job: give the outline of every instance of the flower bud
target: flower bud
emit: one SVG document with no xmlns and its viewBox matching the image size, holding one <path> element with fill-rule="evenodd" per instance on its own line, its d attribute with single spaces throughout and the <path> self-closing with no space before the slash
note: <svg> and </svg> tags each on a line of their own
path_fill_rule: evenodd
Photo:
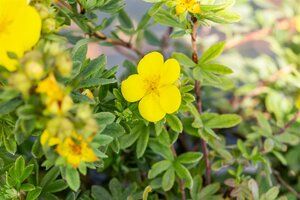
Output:
<svg viewBox="0 0 300 200">
<path fill-rule="evenodd" d="M 44 69 L 42 65 L 38 62 L 34 61 L 28 61 L 25 65 L 25 72 L 26 74 L 30 79 L 37 80 L 41 79 L 44 73 Z"/>
<path fill-rule="evenodd" d="M 31 87 L 31 82 L 25 74 L 21 73 L 17 73 L 11 76 L 10 83 L 12 87 L 20 91 L 23 95 L 23 96 L 27 97 L 28 96 L 28 92 Z"/>
<path fill-rule="evenodd" d="M 38 12 L 40 15 L 42 20 L 43 20 L 49 17 L 50 15 L 49 9 L 44 5 L 39 3 L 40 4 L 36 4 L 35 7 Z"/>
<path fill-rule="evenodd" d="M 70 55 L 66 53 L 62 53 L 64 54 L 59 54 L 56 58 L 56 66 L 57 66 L 59 71 L 62 76 L 69 76 L 71 72 L 72 68 L 72 61 Z"/>
<path fill-rule="evenodd" d="M 92 91 L 88 89 L 84 89 L 82 93 L 84 95 L 90 98 L 90 99 L 94 99 L 94 96 L 92 92 L 90 92 Z"/>
<path fill-rule="evenodd" d="M 51 33 L 55 31 L 57 27 L 56 26 L 56 20 L 52 18 L 48 18 L 43 21 L 42 30 L 43 33 Z"/>
</svg>

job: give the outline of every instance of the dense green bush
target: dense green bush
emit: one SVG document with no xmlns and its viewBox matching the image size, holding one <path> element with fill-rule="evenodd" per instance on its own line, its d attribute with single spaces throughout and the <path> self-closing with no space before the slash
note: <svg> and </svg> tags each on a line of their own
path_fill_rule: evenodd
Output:
<svg viewBox="0 0 300 200">
<path fill-rule="evenodd" d="M 132 19 L 132 13 L 126 11 L 126 4 L 135 0 L 52 0 L 0 0 L 0 199 L 47 199 L 143 200 L 168 199 L 216 200 L 220 199 L 257 200 L 300 200 L 299 150 L 300 131 L 300 83 L 300 9 L 298 0 L 259 0 L 249 1 L 217 0 L 143 0 L 149 8 L 140 20 Z M 109 66 L 111 49 L 125 60 L 117 66 Z M 103 53 L 95 52 L 98 56 L 91 58 L 91 44 L 97 44 Z"/>
</svg>

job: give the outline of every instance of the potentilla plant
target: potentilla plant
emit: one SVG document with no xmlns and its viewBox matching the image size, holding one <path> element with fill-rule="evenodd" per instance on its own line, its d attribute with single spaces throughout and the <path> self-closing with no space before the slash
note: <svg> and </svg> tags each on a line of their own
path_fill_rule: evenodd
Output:
<svg viewBox="0 0 300 200">
<path fill-rule="evenodd" d="M 225 41 L 221 40 L 204 49 L 198 31 L 208 27 L 226 27 L 241 20 L 240 14 L 235 11 L 235 0 L 143 0 L 149 8 L 138 22 L 133 20 L 130 13 L 126 13 L 126 4 L 133 0 L 0 0 L 0 177 L 0 199 L 26 200 L 43 199 L 62 199 L 129 200 L 182 199 L 203 200 L 233 199 L 268 200 L 298 198 L 299 193 L 288 184 L 273 167 L 273 163 L 280 162 L 287 164 L 282 153 L 299 141 L 299 134 L 286 133 L 287 129 L 295 125 L 299 117 L 300 99 L 296 94 L 291 107 L 292 117 L 280 127 L 269 121 L 270 115 L 262 109 L 253 113 L 258 120 L 248 119 L 244 112 L 226 105 L 238 96 L 236 89 L 240 86 L 230 76 L 234 71 L 218 58 L 227 47 Z M 125 61 L 114 67 L 108 66 L 107 49 L 117 51 Z M 101 51 L 94 59 L 89 58 L 90 43 L 99 44 Z M 150 30 L 155 24 L 167 32 L 160 38 Z M 224 105 L 213 105 L 212 101 L 218 98 Z M 217 96 L 221 92 L 228 94 Z"/>
</svg>

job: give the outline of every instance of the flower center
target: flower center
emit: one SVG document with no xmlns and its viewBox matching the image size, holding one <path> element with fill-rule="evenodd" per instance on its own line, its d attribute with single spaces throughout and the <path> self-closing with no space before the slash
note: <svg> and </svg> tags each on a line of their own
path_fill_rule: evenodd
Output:
<svg viewBox="0 0 300 200">
<path fill-rule="evenodd" d="M 73 154 L 80 155 L 81 153 L 81 146 L 79 144 L 73 143 L 71 145 L 70 143 L 70 148 Z"/>
<path fill-rule="evenodd" d="M 151 77 L 151 78 L 146 80 L 146 83 L 147 93 L 158 93 L 159 86 L 160 80 L 160 76 L 153 76 L 155 77 Z"/>
</svg>

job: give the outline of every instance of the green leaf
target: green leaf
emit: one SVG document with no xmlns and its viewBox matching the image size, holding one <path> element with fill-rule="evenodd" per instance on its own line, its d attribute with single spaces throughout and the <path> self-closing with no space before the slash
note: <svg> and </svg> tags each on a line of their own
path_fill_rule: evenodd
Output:
<svg viewBox="0 0 300 200">
<path fill-rule="evenodd" d="M 43 178 L 40 184 L 40 186 L 44 188 L 45 187 L 50 183 L 54 181 L 58 176 L 60 173 L 60 172 L 59 168 L 55 166 L 56 167 L 52 167 L 46 174 Z"/>
<path fill-rule="evenodd" d="M 42 190 L 42 188 L 41 187 L 37 187 L 37 188 L 29 192 L 28 193 L 26 199 L 27 200 L 34 200 L 38 199 L 39 196 Z"/>
<path fill-rule="evenodd" d="M 227 24 L 231 23 L 238 22 L 241 20 L 241 16 L 237 13 L 238 12 L 225 10 L 223 11 L 222 11 L 214 13 L 210 13 L 209 15 L 205 16 L 206 18 L 207 19 L 214 22 L 222 24 Z"/>
<path fill-rule="evenodd" d="M 80 88 L 86 88 L 98 86 L 106 85 L 114 83 L 118 82 L 117 81 L 116 79 L 98 78 L 91 78 L 80 82 L 80 84 L 77 88 L 77 89 Z"/>
<path fill-rule="evenodd" d="M 269 189 L 265 195 L 266 199 L 269 200 L 275 200 L 277 197 L 280 191 L 279 192 L 279 187 L 277 186 L 275 187 L 271 187 L 273 188 Z"/>
<path fill-rule="evenodd" d="M 205 113 L 201 116 L 205 127 L 212 128 L 212 129 L 217 128 L 219 129 L 224 128 L 228 128 L 233 127 L 237 125 L 241 122 L 241 117 L 235 114 L 230 114 L 216 115 L 210 119 L 206 121 L 204 119 L 206 114 Z"/>
<path fill-rule="evenodd" d="M 94 114 L 94 118 L 95 118 L 99 126 L 107 125 L 113 123 L 115 119 L 115 115 L 109 112 L 101 112 Z"/>
<path fill-rule="evenodd" d="M 4 140 L 4 145 L 7 151 L 12 154 L 14 155 L 17 150 L 17 145 L 14 139 L 13 138 L 9 138 Z"/>
<path fill-rule="evenodd" d="M 117 123 L 113 123 L 108 125 L 107 125 L 105 129 L 103 130 L 101 134 L 104 134 L 112 137 L 115 138 L 122 136 L 125 132 L 124 127 Z"/>
<path fill-rule="evenodd" d="M 161 42 L 159 38 L 152 32 L 147 29 L 144 31 L 144 35 L 146 40 L 148 44 L 155 46 L 160 46 L 161 44 Z"/>
<path fill-rule="evenodd" d="M 188 169 L 181 164 L 177 162 L 176 161 L 174 165 L 176 173 L 179 177 L 185 181 L 184 185 L 185 185 L 186 188 L 191 188 L 193 183 L 193 180 L 191 175 Z"/>
<path fill-rule="evenodd" d="M 164 25 L 176 28 L 184 28 L 182 24 L 172 15 L 167 11 L 162 9 L 160 9 L 154 16 L 154 20 L 159 23 Z"/>
<path fill-rule="evenodd" d="M 112 200 L 112 198 L 108 191 L 104 188 L 100 186 L 96 185 L 93 185 L 91 191 L 91 195 L 94 199 L 101 200 Z"/>
<path fill-rule="evenodd" d="M 215 74 L 225 75 L 233 73 L 232 69 L 228 68 L 228 67 L 221 64 L 205 64 L 207 65 L 202 65 L 200 66 L 203 70 L 207 72 L 211 72 Z"/>
<path fill-rule="evenodd" d="M 219 56 L 223 51 L 225 47 L 225 42 L 220 42 L 218 43 L 217 43 L 213 45 L 207 50 L 205 51 L 199 60 L 199 63 L 203 65 L 203 64 L 207 63 L 213 59 Z"/>
<path fill-rule="evenodd" d="M 30 176 L 33 170 L 34 166 L 34 164 L 29 164 L 31 165 L 27 165 L 24 169 L 22 174 L 20 178 L 19 177 L 20 182 L 22 182 Z"/>
<path fill-rule="evenodd" d="M 104 55 L 102 55 L 97 58 L 89 62 L 89 64 L 78 74 L 77 78 L 79 77 L 85 79 L 91 75 L 99 71 L 103 70 L 107 63 L 107 57 Z"/>
<path fill-rule="evenodd" d="M 175 131 L 176 132 L 180 132 L 178 133 L 182 132 L 183 128 L 182 122 L 180 120 L 176 115 L 168 115 L 170 114 L 166 115 L 166 118 L 167 122 L 171 129 Z"/>
<path fill-rule="evenodd" d="M 141 133 L 139 138 L 137 142 L 136 152 L 137 158 L 141 158 L 143 156 L 148 144 L 149 136 L 149 127 L 147 127 L 143 133 Z"/>
<path fill-rule="evenodd" d="M 44 188 L 42 189 L 46 192 L 53 193 L 59 192 L 65 190 L 68 186 L 66 182 L 64 180 L 60 179 L 61 180 L 56 180 L 50 183 Z"/>
<path fill-rule="evenodd" d="M 218 183 L 214 183 L 210 185 L 209 185 L 202 189 L 198 197 L 198 199 L 205 199 L 210 196 L 216 193 L 220 188 L 220 184 Z"/>
<path fill-rule="evenodd" d="M 265 117 L 262 113 L 258 113 L 257 115 L 257 119 L 260 126 L 260 127 L 264 129 L 264 132 L 266 136 L 272 136 L 272 131 L 271 127 L 269 123 Z"/>
<path fill-rule="evenodd" d="M 99 146 L 104 146 L 110 144 L 113 140 L 114 138 L 110 136 L 102 134 L 97 134 L 93 140 L 93 143 L 95 143 Z"/>
<path fill-rule="evenodd" d="M 66 180 L 69 186 L 72 190 L 77 191 L 79 189 L 80 185 L 80 179 L 78 171 L 76 169 L 69 167 L 70 168 L 66 168 Z"/>
<path fill-rule="evenodd" d="M 203 155 L 202 153 L 198 152 L 189 152 L 182 154 L 177 157 L 176 160 L 177 161 L 180 163 L 185 164 L 191 164 L 199 162 Z"/>
<path fill-rule="evenodd" d="M 19 156 L 16 160 L 14 170 L 15 170 L 15 174 L 18 179 L 22 176 L 25 166 L 25 161 L 23 157 L 21 156 Z"/>
<path fill-rule="evenodd" d="M 22 101 L 20 98 L 15 98 L 8 101 L 5 101 L 0 103 L 0 116 L 3 115 L 7 114 L 13 111 L 20 105 L 21 105 Z"/>
<path fill-rule="evenodd" d="M 25 192 L 31 191 L 35 189 L 35 186 L 34 185 L 29 183 L 24 183 L 26 184 L 22 184 L 20 188 L 21 191 L 27 191 Z"/>
<path fill-rule="evenodd" d="M 196 65 L 191 58 L 190 58 L 184 54 L 182 53 L 173 52 L 172 55 L 172 57 L 176 59 L 181 65 L 188 67 L 194 67 Z"/>
<path fill-rule="evenodd" d="M 160 155 L 166 159 L 170 160 L 174 160 L 173 155 L 169 147 L 163 145 L 156 140 L 152 139 L 150 139 L 149 142 L 149 147 L 156 153 Z"/>
<path fill-rule="evenodd" d="M 130 134 L 126 134 L 120 137 L 120 147 L 123 149 L 125 149 L 129 147 L 138 139 L 141 134 L 143 134 L 145 127 L 145 125 L 143 124 L 137 124 L 139 125 L 135 125 L 133 129 L 131 130 Z"/>
<path fill-rule="evenodd" d="M 162 187 L 164 191 L 168 191 L 173 187 L 175 180 L 175 172 L 174 168 L 170 168 L 164 173 L 162 181 Z"/>
<path fill-rule="evenodd" d="M 190 191 L 190 193 L 192 200 L 200 200 L 197 197 L 201 190 L 202 186 L 202 182 L 203 182 L 202 178 L 199 174 L 197 175 L 193 178 L 193 183 L 192 187 Z"/>
<path fill-rule="evenodd" d="M 130 18 L 126 12 L 123 9 L 119 11 L 118 14 L 118 19 L 121 25 L 127 29 L 129 29 L 133 28 L 133 24 Z"/>
<path fill-rule="evenodd" d="M 172 166 L 172 162 L 171 162 L 168 160 L 163 160 L 158 162 L 153 165 L 152 165 L 151 169 L 148 174 L 148 178 L 151 179 L 155 178 L 155 177 L 168 169 Z"/>
</svg>

